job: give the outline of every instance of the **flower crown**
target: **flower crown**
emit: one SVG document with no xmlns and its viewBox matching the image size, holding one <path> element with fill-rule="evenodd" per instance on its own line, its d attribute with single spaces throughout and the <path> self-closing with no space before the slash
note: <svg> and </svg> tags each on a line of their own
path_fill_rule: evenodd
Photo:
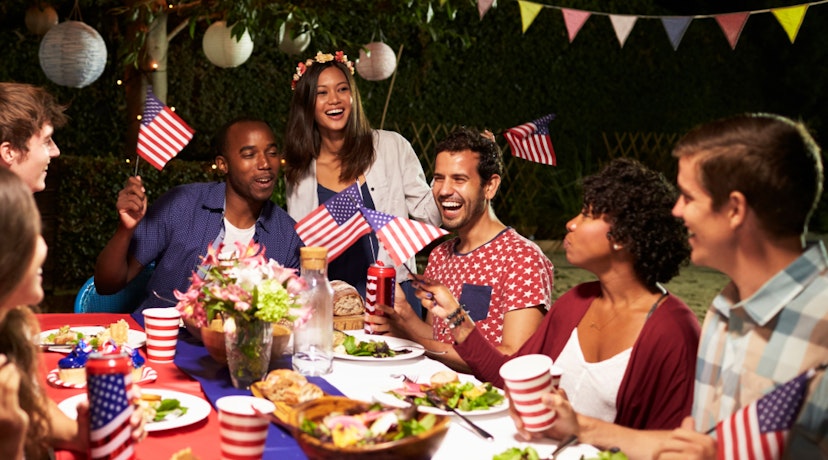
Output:
<svg viewBox="0 0 828 460">
<path fill-rule="evenodd" d="M 339 62 L 347 66 L 350 71 L 351 75 L 354 75 L 354 65 L 346 56 L 343 51 L 337 51 L 333 54 L 328 53 L 323 54 L 320 50 L 313 59 L 308 59 L 304 62 L 299 62 L 296 68 L 296 72 L 293 76 L 291 83 L 291 89 L 295 90 L 297 83 L 305 73 L 309 67 L 316 63 L 325 63 L 333 61 Z"/>
</svg>

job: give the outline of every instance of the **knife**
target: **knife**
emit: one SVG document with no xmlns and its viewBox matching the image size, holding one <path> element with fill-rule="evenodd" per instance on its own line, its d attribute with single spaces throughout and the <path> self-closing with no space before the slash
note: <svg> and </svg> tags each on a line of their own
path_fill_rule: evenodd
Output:
<svg viewBox="0 0 828 460">
<path fill-rule="evenodd" d="M 472 429 L 480 436 L 488 440 L 493 441 L 494 437 L 490 434 L 454 408 L 447 405 L 439 396 L 435 394 L 433 390 L 427 390 L 425 393 L 428 400 L 436 407 L 442 410 L 452 412 L 460 418 Z"/>
</svg>

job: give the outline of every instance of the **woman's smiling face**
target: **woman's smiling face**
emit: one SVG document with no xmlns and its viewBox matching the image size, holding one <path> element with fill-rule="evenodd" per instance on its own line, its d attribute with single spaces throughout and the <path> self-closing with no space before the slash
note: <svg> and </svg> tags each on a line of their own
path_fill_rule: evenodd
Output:
<svg viewBox="0 0 828 460">
<path fill-rule="evenodd" d="M 315 120 L 321 134 L 341 131 L 345 129 L 351 114 L 352 104 L 352 94 L 347 78 L 338 67 L 333 66 L 326 69 L 319 74 L 316 91 L 315 114 Z"/>
</svg>

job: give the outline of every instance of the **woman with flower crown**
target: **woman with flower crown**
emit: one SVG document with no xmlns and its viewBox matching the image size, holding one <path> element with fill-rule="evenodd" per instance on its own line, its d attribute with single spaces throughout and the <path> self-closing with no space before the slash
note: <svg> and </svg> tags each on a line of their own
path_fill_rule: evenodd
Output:
<svg viewBox="0 0 828 460">
<path fill-rule="evenodd" d="M 291 83 L 294 90 L 286 130 L 284 150 L 288 213 L 298 222 L 328 199 L 354 183 L 358 183 L 365 206 L 395 216 L 410 217 L 437 226 L 442 222 L 419 160 L 409 142 L 396 132 L 372 129 L 363 109 L 354 76 L 353 64 L 341 50 L 333 54 L 318 53 L 314 58 L 299 63 Z M 365 235 L 328 266 L 329 278 L 348 281 L 364 296 L 368 265 L 379 259 L 386 265 L 393 266 L 391 259 L 373 235 Z M 397 281 L 409 283 L 407 270 L 397 270 Z M 409 268 L 416 270 L 414 260 L 407 262 Z"/>
</svg>

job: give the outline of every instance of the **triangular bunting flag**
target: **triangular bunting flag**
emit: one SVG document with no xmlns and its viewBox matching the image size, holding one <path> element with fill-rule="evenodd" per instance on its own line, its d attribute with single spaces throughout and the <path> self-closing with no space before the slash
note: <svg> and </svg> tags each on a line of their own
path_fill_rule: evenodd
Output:
<svg viewBox="0 0 828 460">
<path fill-rule="evenodd" d="M 521 15 L 522 25 L 522 30 L 524 34 L 535 19 L 544 5 L 531 2 L 520 0 L 518 0 Z"/>
<path fill-rule="evenodd" d="M 672 46 L 675 52 L 678 47 L 690 23 L 693 18 L 688 16 L 689 17 L 662 17 L 661 20 Z"/>
<path fill-rule="evenodd" d="M 494 2 L 494 0 L 478 0 L 478 10 L 481 21 L 485 15 L 491 7 Z"/>
<path fill-rule="evenodd" d="M 625 15 L 610 15 L 610 19 L 620 45 L 623 49 L 624 44 L 637 20 L 637 16 Z"/>
<path fill-rule="evenodd" d="M 570 44 L 572 42 L 583 25 L 590 15 L 589 11 L 574 10 L 563 8 L 561 9 L 569 37 Z"/>
<path fill-rule="evenodd" d="M 741 33 L 750 13 L 748 12 L 737 12 L 739 13 L 724 14 L 715 16 L 716 21 L 717 21 L 729 42 L 732 49 L 734 50 Z"/>
<path fill-rule="evenodd" d="M 774 9 L 770 10 L 774 15 L 789 37 L 791 43 L 794 43 L 808 6 L 808 4 L 794 6 Z"/>
</svg>

